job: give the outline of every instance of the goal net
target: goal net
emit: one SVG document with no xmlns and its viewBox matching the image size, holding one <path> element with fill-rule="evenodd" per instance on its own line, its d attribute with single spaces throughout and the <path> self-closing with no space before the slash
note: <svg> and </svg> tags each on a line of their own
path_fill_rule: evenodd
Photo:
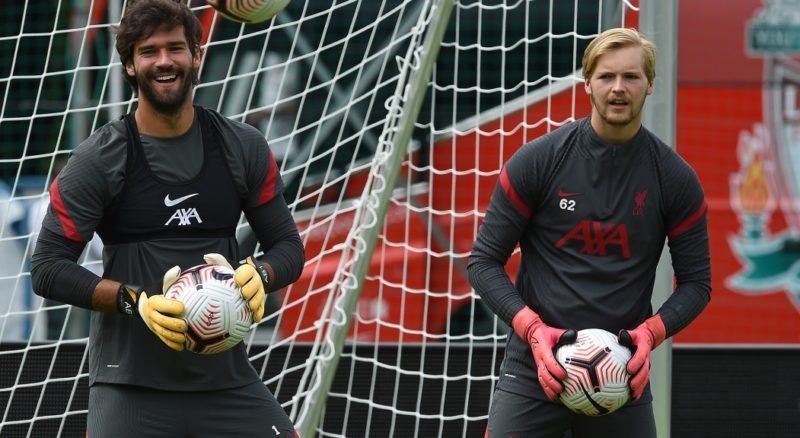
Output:
<svg viewBox="0 0 800 438">
<path fill-rule="evenodd" d="M 266 316 L 246 340 L 251 362 L 302 432 L 324 436 L 479 436 L 483 431 L 508 329 L 486 309 L 467 282 L 466 265 L 470 249 L 503 162 L 524 143 L 590 112 L 581 84 L 580 59 L 587 43 L 607 26 L 636 27 L 639 1 L 591 0 L 459 0 L 295 0 L 271 22 L 244 26 L 222 18 L 202 0 L 188 1 L 203 24 L 205 52 L 194 102 L 259 128 L 268 139 L 284 180 L 286 199 L 298 225 L 306 252 L 305 271 L 296 283 L 269 296 Z M 0 334 L 0 436 L 84 436 L 88 393 L 88 311 L 39 297 L 31 291 L 29 261 L 48 200 L 47 189 L 75 147 L 93 131 L 133 109 L 136 100 L 124 82 L 112 30 L 125 8 L 122 0 L 29 0 L 5 3 L 0 10 Z M 94 240 L 79 261 L 100 276 L 102 242 Z M 262 251 L 244 220 L 236 232 L 243 254 Z M 513 275 L 517 263 L 514 257 L 507 268 Z"/>
</svg>

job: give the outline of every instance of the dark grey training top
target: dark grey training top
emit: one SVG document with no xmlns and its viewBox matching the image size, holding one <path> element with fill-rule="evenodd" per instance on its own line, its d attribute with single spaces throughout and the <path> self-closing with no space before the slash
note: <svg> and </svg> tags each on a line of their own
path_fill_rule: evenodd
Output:
<svg viewBox="0 0 800 438">
<path fill-rule="evenodd" d="M 51 202 L 32 264 L 34 289 L 42 295 L 91 309 L 91 294 L 100 279 L 74 263 L 96 229 L 104 241 L 104 278 L 147 286 L 149 291 L 158 289 L 164 272 L 175 264 L 185 268 L 202 263 L 202 255 L 211 252 L 221 253 L 234 264 L 241 259 L 234 234 L 242 210 L 265 250 L 265 258 L 276 271 L 277 288 L 289 283 L 299 276 L 303 262 L 303 250 L 296 227 L 281 195 L 282 187 L 276 164 L 263 137 L 255 128 L 229 120 L 214 112 L 196 107 L 196 122 L 185 135 L 173 139 L 139 138 L 124 121 L 115 121 L 101 128 L 77 148 L 51 188 Z M 97 382 L 133 384 L 168 390 L 205 390 L 235 387 L 259 380 L 241 344 L 228 352 L 207 356 L 171 350 L 146 328 L 140 318 L 117 314 L 94 312 L 90 337 L 90 384 Z M 169 163 L 175 160 L 184 161 L 174 167 Z"/>
<path fill-rule="evenodd" d="M 564 126 L 525 145 L 510 158 L 501 173 L 471 254 L 468 270 L 471 283 L 488 307 L 510 326 L 513 316 L 526 305 L 541 315 L 543 321 L 553 327 L 578 329 L 601 328 L 616 334 L 621 329 L 632 329 L 652 315 L 651 300 L 656 268 L 667 236 L 678 287 L 659 311 L 670 337 L 700 314 L 710 298 L 710 263 L 704 194 L 696 175 L 689 165 L 644 127 L 628 142 L 617 146 L 601 141 L 586 118 Z M 511 334 L 497 387 L 524 395 L 547 399 L 539 385 L 530 346 L 516 334 Z M 503 269 L 518 243 L 521 250 L 521 261 L 515 285 Z M 650 400 L 649 391 L 640 401 Z"/>
</svg>

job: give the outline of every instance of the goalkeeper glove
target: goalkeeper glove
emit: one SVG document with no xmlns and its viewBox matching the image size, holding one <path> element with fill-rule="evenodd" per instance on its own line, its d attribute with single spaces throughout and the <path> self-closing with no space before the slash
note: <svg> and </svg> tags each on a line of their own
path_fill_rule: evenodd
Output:
<svg viewBox="0 0 800 438">
<path fill-rule="evenodd" d="M 660 315 L 658 314 L 646 320 L 635 329 L 630 331 L 626 330 L 621 330 L 618 335 L 619 343 L 631 349 L 634 354 L 627 364 L 627 370 L 631 377 L 629 385 L 632 393 L 633 400 L 639 399 L 643 393 L 646 386 L 649 380 L 650 364 L 650 353 L 666 339 L 666 329 Z"/>
<path fill-rule="evenodd" d="M 169 347 L 177 351 L 182 351 L 184 347 L 187 324 L 183 319 L 172 317 L 182 315 L 184 311 L 184 304 L 177 300 L 167 298 L 162 295 L 154 295 L 149 298 L 145 288 L 130 285 L 122 284 L 118 290 L 117 299 L 117 307 L 121 313 L 140 316 L 148 328 L 154 333 Z M 176 265 L 164 274 L 163 285 L 163 291 L 167 290 L 171 284 L 175 282 L 180 274 L 180 268 Z"/>
<path fill-rule="evenodd" d="M 577 335 L 575 330 L 558 329 L 548 326 L 541 320 L 540 316 L 528 307 L 525 307 L 514 316 L 512 323 L 515 332 L 521 337 L 528 342 L 532 350 L 537 369 L 538 379 L 546 395 L 552 400 L 556 400 L 558 396 L 563 390 L 562 380 L 567 377 L 567 371 L 559 364 L 554 355 L 554 351 L 557 347 L 575 342 Z"/>
<path fill-rule="evenodd" d="M 248 256 L 240 266 L 235 271 L 234 280 L 238 287 L 240 287 L 243 298 L 247 301 L 251 310 L 254 324 L 260 322 L 263 317 L 265 310 L 266 291 L 269 286 L 269 275 L 267 269 L 260 263 L 255 260 L 252 256 Z M 214 253 L 204 255 L 205 261 L 210 264 L 224 266 L 233 269 L 224 256 Z"/>
</svg>

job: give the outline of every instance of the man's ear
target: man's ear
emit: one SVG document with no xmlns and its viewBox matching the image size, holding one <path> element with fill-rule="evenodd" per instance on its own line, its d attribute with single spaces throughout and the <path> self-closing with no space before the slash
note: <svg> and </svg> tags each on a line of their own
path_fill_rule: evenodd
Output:
<svg viewBox="0 0 800 438">
<path fill-rule="evenodd" d="M 195 70 L 199 70 L 204 52 L 203 48 L 200 46 L 198 46 L 195 51 L 195 53 L 193 57 L 193 66 Z"/>
<path fill-rule="evenodd" d="M 134 66 L 132 62 L 130 62 L 125 65 L 126 73 L 130 76 L 135 76 L 135 70 Z"/>
</svg>

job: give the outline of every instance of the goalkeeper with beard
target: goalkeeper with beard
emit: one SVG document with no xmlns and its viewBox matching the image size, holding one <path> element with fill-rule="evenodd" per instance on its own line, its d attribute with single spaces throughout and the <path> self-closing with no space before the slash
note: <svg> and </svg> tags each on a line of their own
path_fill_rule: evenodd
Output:
<svg viewBox="0 0 800 438">
<path fill-rule="evenodd" d="M 215 112 L 192 104 L 202 53 L 200 23 L 185 3 L 168 0 L 130 0 L 117 30 L 116 46 L 128 81 L 139 98 L 135 111 L 100 128 L 76 148 L 50 189 L 50 203 L 32 259 L 31 273 L 34 290 L 44 297 L 93 310 L 89 346 L 89 378 L 88 437 L 235 436 L 295 436 L 293 424 L 250 363 L 243 344 L 216 355 L 197 355 L 183 350 L 187 324 L 180 318 L 184 304 L 161 295 L 176 279 L 181 267 L 187 268 L 208 261 L 236 265 L 235 280 L 253 312 L 254 324 L 263 319 L 266 294 L 288 285 L 299 277 L 304 263 L 304 250 L 295 224 L 282 195 L 282 184 L 277 166 L 263 135 L 256 128 L 229 120 Z M 235 233 L 242 211 L 265 252 L 261 261 L 239 254 Z M 76 263 L 81 253 L 96 231 L 104 242 L 104 270 L 102 279 Z"/>
</svg>

